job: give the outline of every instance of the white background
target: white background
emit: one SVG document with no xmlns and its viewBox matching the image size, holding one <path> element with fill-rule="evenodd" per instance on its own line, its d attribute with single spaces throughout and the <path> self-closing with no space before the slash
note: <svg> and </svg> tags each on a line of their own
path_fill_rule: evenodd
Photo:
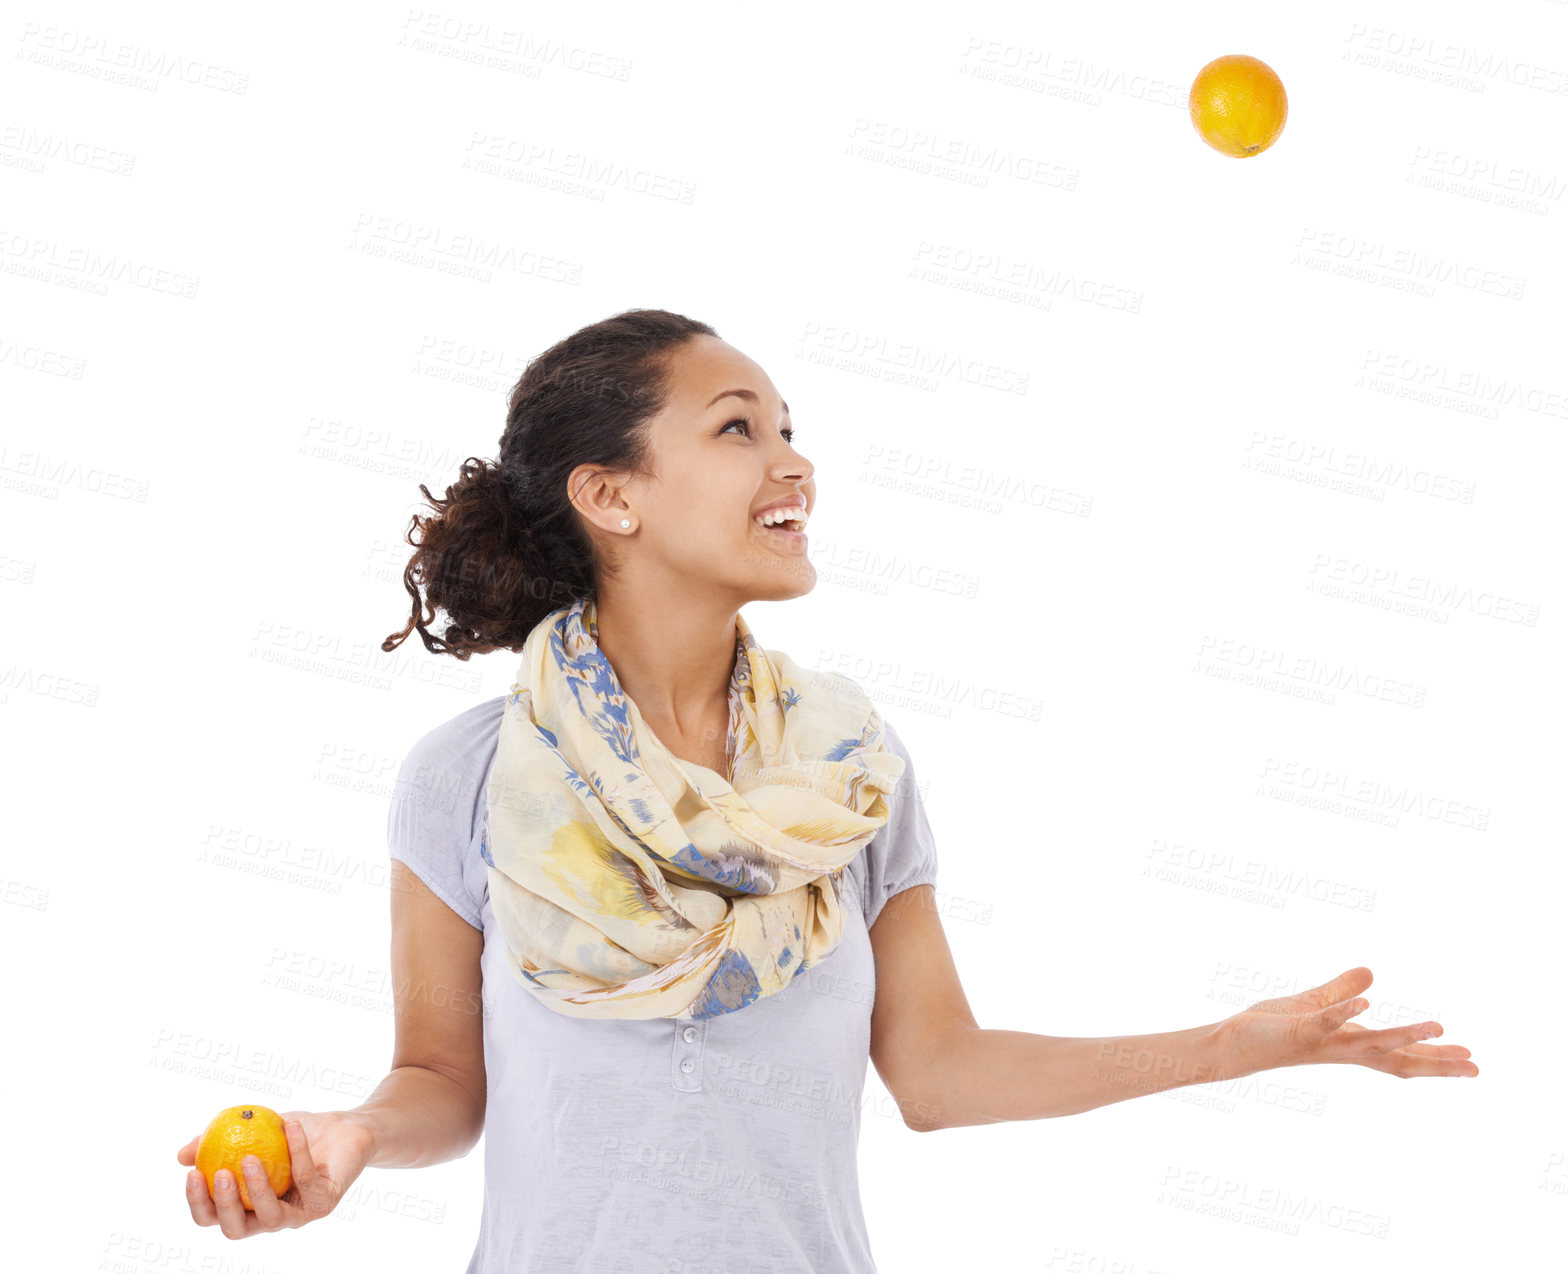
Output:
<svg viewBox="0 0 1568 1274">
<path fill-rule="evenodd" d="M 1123 1101 L 1076 1117 L 911 1134 L 870 1072 L 860 1161 L 866 1217 L 881 1270 L 1221 1271 L 1495 1267 L 1568 1223 L 1568 1135 L 1560 1080 L 1562 846 L 1564 310 L 1568 4 L 967 4 L 929 13 L 898 6 L 499 6 L 14 6 L 0 136 L 0 484 L 7 818 L 0 934 L 10 986 L 4 1187 L 30 1270 L 462 1269 L 478 1228 L 482 1153 L 420 1172 L 367 1171 L 342 1217 L 238 1246 L 190 1221 L 175 1152 L 223 1104 L 341 1110 L 369 1094 L 391 1057 L 385 819 L 395 769 L 417 736 L 510 683 L 515 655 L 459 662 L 379 642 L 403 623 L 407 522 L 470 455 L 494 456 L 508 388 L 529 358 L 582 325 L 640 305 L 697 316 L 767 368 L 817 469 L 813 593 L 746 609 L 762 643 L 858 678 L 912 748 L 939 845 L 947 934 L 982 1026 L 1086 1036 L 1177 1030 L 1368 965 L 1371 1027 L 1437 1018 L 1482 1068 L 1479 1079 L 1398 1081 L 1359 1067 L 1306 1067 Z M 1262 156 L 1226 160 L 1195 136 L 1185 98 L 1198 68 L 1231 51 L 1268 61 L 1290 93 L 1286 131 Z M 287 990 L 273 976 L 289 963 L 318 971 Z"/>
</svg>

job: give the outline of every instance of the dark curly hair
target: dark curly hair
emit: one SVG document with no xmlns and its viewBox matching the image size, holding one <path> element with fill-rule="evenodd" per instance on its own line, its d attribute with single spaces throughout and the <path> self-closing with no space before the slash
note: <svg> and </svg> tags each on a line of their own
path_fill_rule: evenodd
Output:
<svg viewBox="0 0 1568 1274">
<path fill-rule="evenodd" d="M 648 475 L 648 420 L 664 408 L 676 350 L 697 335 L 718 336 L 708 324 L 661 309 L 632 309 L 583 328 L 533 358 L 510 393 L 507 418 L 496 463 L 470 456 L 462 463 L 458 480 L 438 500 L 422 482 L 419 489 L 436 513 L 414 516 L 405 540 L 416 549 L 403 574 L 412 605 L 408 624 L 382 641 L 382 651 L 392 651 L 416 629 L 428 650 L 462 659 L 503 648 L 520 652 L 531 629 L 548 614 L 581 598 L 595 598 L 600 570 L 612 573 L 617 564 L 599 558 L 569 497 L 566 479 L 579 464 L 595 464 L 640 475 Z M 440 637 L 429 630 L 439 608 L 449 617 Z"/>
</svg>

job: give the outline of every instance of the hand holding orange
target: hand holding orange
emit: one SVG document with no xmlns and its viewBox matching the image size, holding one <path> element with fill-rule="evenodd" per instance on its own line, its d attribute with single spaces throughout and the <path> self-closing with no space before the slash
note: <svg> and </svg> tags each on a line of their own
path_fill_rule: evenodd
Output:
<svg viewBox="0 0 1568 1274">
<path fill-rule="evenodd" d="M 203 1133 L 196 1148 L 194 1165 L 206 1178 L 209 1191 L 216 1198 L 216 1172 L 223 1167 L 232 1172 L 244 1209 L 254 1210 L 243 1169 L 243 1158 L 253 1154 L 260 1160 L 274 1194 L 282 1196 L 292 1185 L 290 1153 L 281 1116 L 267 1107 L 250 1104 L 226 1108 L 213 1118 Z"/>
<path fill-rule="evenodd" d="M 1278 139 L 1286 120 L 1288 105 L 1284 87 L 1278 75 L 1263 61 L 1247 55 L 1231 54 L 1214 59 L 1198 71 L 1189 95 L 1189 114 L 1199 135 L 1210 147 L 1229 157 L 1251 157 L 1269 148 Z"/>
<path fill-rule="evenodd" d="M 239 1239 L 313 1223 L 331 1215 L 350 1187 L 375 1157 L 376 1139 L 372 1120 L 355 1112 L 292 1110 L 279 1114 L 253 1104 L 223 1110 L 206 1131 L 193 1136 L 175 1152 L 177 1160 L 188 1169 L 183 1190 L 194 1224 L 219 1227 L 226 1238 Z M 253 1184 L 244 1177 L 244 1161 L 253 1154 L 263 1171 Z M 274 1140 L 265 1131 L 272 1119 L 282 1119 L 282 1140 Z M 216 1190 L 217 1173 L 226 1168 L 235 1188 Z M 261 1145 L 245 1143 L 257 1132 L 265 1133 Z M 226 1137 L 224 1128 L 239 1131 Z"/>
</svg>

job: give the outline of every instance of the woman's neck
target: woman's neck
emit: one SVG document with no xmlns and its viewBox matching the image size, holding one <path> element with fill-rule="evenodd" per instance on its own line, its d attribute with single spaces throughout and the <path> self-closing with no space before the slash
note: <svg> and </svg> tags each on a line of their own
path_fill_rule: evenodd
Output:
<svg viewBox="0 0 1568 1274">
<path fill-rule="evenodd" d="M 736 657 L 736 610 L 721 608 L 633 606 L 614 595 L 599 597 L 595 617 L 598 643 L 623 688 L 645 719 L 662 723 L 678 735 L 695 739 L 710 731 L 715 717 L 729 718 L 728 692 Z"/>
</svg>

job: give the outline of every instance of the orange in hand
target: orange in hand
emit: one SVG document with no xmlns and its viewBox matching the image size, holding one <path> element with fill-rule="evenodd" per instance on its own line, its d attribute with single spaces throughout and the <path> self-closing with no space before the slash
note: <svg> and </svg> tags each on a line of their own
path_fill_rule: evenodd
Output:
<svg viewBox="0 0 1568 1274">
<path fill-rule="evenodd" d="M 254 1211 L 242 1165 L 243 1157 L 254 1154 L 260 1159 L 273 1193 L 281 1197 L 292 1185 L 291 1160 L 282 1118 L 270 1108 L 252 1104 L 227 1108 L 214 1117 L 201 1136 L 195 1154 L 195 1166 L 206 1178 L 210 1192 L 216 1199 L 216 1173 L 221 1168 L 228 1168 L 234 1176 L 241 1202 L 246 1209 Z"/>
<path fill-rule="evenodd" d="M 1214 59 L 1200 70 L 1189 93 L 1189 114 L 1199 135 L 1212 148 L 1229 157 L 1249 157 L 1268 149 L 1280 135 L 1286 120 L 1288 103 L 1284 87 L 1276 73 L 1265 63 L 1249 55 L 1231 54 Z"/>
</svg>

